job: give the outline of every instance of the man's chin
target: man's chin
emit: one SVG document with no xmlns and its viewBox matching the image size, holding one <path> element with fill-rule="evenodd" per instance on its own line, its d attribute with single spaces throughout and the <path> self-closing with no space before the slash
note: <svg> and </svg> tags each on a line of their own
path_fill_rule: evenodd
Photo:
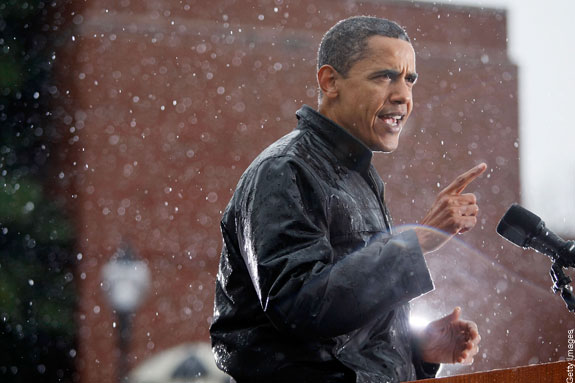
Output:
<svg viewBox="0 0 575 383">
<path fill-rule="evenodd" d="M 390 153 L 396 150 L 398 146 L 398 141 L 394 141 L 396 142 L 384 142 L 378 143 L 371 148 L 372 151 L 375 152 Z"/>
</svg>

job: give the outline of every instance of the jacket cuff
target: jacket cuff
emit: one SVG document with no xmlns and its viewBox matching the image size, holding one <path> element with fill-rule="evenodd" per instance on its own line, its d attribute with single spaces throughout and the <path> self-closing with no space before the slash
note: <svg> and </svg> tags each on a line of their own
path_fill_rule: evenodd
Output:
<svg viewBox="0 0 575 383">
<path fill-rule="evenodd" d="M 402 242 L 406 245 L 407 249 L 404 253 L 407 258 L 406 260 L 410 270 L 405 281 L 405 287 L 417 296 L 422 295 L 434 289 L 433 282 L 416 234 L 414 230 L 408 230 L 398 235 L 397 238 L 401 238 Z"/>
<path fill-rule="evenodd" d="M 438 371 L 440 367 L 440 364 L 424 362 L 420 360 L 418 362 L 414 361 L 414 364 L 416 375 L 417 380 L 424 379 L 430 379 L 435 378 Z"/>
</svg>

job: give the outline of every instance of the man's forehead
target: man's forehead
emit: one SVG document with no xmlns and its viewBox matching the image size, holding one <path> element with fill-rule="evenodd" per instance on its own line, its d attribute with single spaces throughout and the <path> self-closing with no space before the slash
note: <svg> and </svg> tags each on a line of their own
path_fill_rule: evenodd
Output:
<svg viewBox="0 0 575 383">
<path fill-rule="evenodd" d="M 402 67 L 409 66 L 408 70 L 415 70 L 415 53 L 411 43 L 400 39 L 376 35 L 368 38 L 367 43 L 368 50 L 364 56 L 364 60 L 370 61 L 384 65 Z"/>
<path fill-rule="evenodd" d="M 370 54 L 384 54 L 392 56 L 397 56 L 402 55 L 408 53 L 415 56 L 414 49 L 410 42 L 397 38 L 376 35 L 374 36 L 370 36 L 367 40 L 367 44 L 368 50 Z"/>
</svg>

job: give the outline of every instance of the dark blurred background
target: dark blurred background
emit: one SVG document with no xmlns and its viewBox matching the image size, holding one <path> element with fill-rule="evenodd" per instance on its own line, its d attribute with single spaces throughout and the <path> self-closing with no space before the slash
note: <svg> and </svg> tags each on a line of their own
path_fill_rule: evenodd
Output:
<svg viewBox="0 0 575 383">
<path fill-rule="evenodd" d="M 54 77 L 55 52 L 58 46 L 62 24 L 54 15 L 63 4 L 57 1 L 3 1 L 0 5 L 0 381 L 39 382 L 72 381 L 75 375 L 76 331 L 75 316 L 77 293 L 74 277 L 73 251 L 75 235 L 66 207 L 66 199 L 54 193 L 50 185 L 57 183 L 57 146 L 61 144 L 62 138 L 52 117 L 52 103 L 58 99 L 58 89 Z"/>
</svg>

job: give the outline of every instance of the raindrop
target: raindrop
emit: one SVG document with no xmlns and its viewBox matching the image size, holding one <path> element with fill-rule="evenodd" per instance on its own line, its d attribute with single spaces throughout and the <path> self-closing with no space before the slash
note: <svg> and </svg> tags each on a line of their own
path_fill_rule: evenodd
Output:
<svg viewBox="0 0 575 383">
<path fill-rule="evenodd" d="M 206 52 L 207 48 L 206 44 L 202 43 L 196 46 L 196 52 L 200 53 L 201 54 Z"/>
<path fill-rule="evenodd" d="M 217 201 L 218 197 L 217 193 L 213 192 L 209 192 L 206 198 L 206 199 L 208 202 L 213 203 Z"/>
<path fill-rule="evenodd" d="M 78 25 L 83 23 L 84 19 L 82 15 L 78 14 L 79 15 L 74 16 L 73 21 L 74 24 Z"/>
<path fill-rule="evenodd" d="M 111 145 L 115 145 L 119 143 L 120 137 L 117 135 L 111 135 L 108 140 Z"/>
<path fill-rule="evenodd" d="M 30 202 L 27 202 L 23 208 L 24 213 L 29 213 L 34 210 L 35 206 L 33 202 L 29 201 Z"/>
</svg>

